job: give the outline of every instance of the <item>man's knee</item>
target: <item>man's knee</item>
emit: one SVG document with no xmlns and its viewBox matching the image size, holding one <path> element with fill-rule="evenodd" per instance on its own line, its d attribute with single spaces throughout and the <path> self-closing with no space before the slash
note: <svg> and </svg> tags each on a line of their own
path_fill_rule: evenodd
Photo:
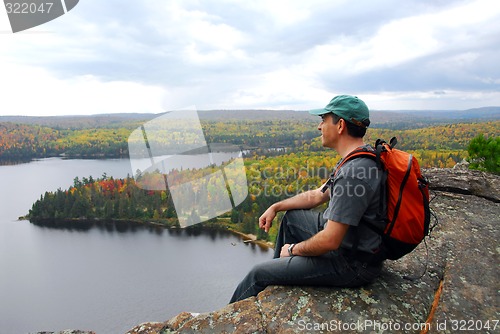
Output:
<svg viewBox="0 0 500 334">
<path fill-rule="evenodd" d="M 283 217 L 283 222 L 289 223 L 293 224 L 299 222 L 304 215 L 304 211 L 306 210 L 298 209 L 294 209 L 286 211 Z"/>
<path fill-rule="evenodd" d="M 267 285 L 273 282 L 280 281 L 280 278 L 283 274 L 284 267 L 283 266 L 280 259 L 275 259 L 267 261 L 254 265 L 252 269 L 247 273 L 246 279 L 258 285 Z"/>
<path fill-rule="evenodd" d="M 248 272 L 247 276 L 253 281 L 258 281 L 262 279 L 268 271 L 268 269 L 267 269 L 269 265 L 265 262 L 260 264 L 254 265 L 254 267 Z"/>
<path fill-rule="evenodd" d="M 320 213 L 309 209 L 293 209 L 295 210 L 290 210 L 286 212 L 284 216 L 283 221 L 287 226 L 291 226 L 292 228 L 296 227 L 301 230 L 305 230 L 316 233 L 318 232 L 318 228 L 320 224 L 319 217 Z"/>
</svg>

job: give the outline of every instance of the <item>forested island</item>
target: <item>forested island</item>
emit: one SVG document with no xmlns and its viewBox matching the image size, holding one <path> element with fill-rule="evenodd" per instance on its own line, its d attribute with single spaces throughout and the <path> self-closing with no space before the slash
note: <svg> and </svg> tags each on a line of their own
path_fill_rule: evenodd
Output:
<svg viewBox="0 0 500 334">
<path fill-rule="evenodd" d="M 95 180 L 92 176 L 80 178 L 76 176 L 70 188 L 42 194 L 29 211 L 28 215 L 22 218 L 28 219 L 35 224 L 59 228 L 87 229 L 97 223 L 108 224 L 143 224 L 164 228 L 179 228 L 180 226 L 169 189 L 163 190 L 145 190 L 141 181 L 151 175 L 147 175 L 117 179 L 103 175 Z M 248 195 L 242 203 L 226 213 L 203 222 L 200 226 L 222 228 L 241 233 L 254 235 L 257 239 L 267 241 L 274 240 L 277 231 L 274 227 L 268 234 L 256 228 L 256 219 L 270 204 L 300 192 L 316 187 L 327 178 L 336 161 L 335 154 L 324 155 L 318 152 L 311 152 L 307 157 L 293 153 L 272 157 L 258 157 L 246 159 L 245 166 L 248 188 Z M 187 175 L 195 175 L 202 173 L 202 169 L 182 171 Z M 161 174 L 152 174 L 157 178 L 162 178 Z M 201 227 L 197 225 L 191 228 Z"/>
</svg>

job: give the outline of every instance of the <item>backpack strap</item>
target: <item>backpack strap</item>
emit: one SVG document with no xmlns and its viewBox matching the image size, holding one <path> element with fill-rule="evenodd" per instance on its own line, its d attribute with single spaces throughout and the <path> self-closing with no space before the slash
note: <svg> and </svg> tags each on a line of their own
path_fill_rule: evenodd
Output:
<svg viewBox="0 0 500 334">
<path fill-rule="evenodd" d="M 321 190 L 324 193 L 329 188 L 333 185 L 334 179 L 337 174 L 342 166 L 347 162 L 352 159 L 360 157 L 366 157 L 378 160 L 377 165 L 382 165 L 379 157 L 373 148 L 362 147 L 352 151 L 343 159 L 340 162 L 336 167 L 333 173 L 330 174 L 329 178 Z"/>
<path fill-rule="evenodd" d="M 324 193 L 329 188 L 333 193 L 333 185 L 335 176 L 337 175 L 343 165 L 350 160 L 361 157 L 369 158 L 375 161 L 379 169 L 384 170 L 380 154 L 386 148 L 378 140 L 376 144 L 376 150 L 371 147 L 361 147 L 349 153 L 336 167 L 333 173 L 331 173 L 329 178 L 321 190 Z M 355 229 L 353 244 L 351 250 L 342 250 L 343 255 L 351 259 L 361 260 L 362 262 L 373 263 L 378 263 L 385 259 L 382 252 L 379 254 L 361 254 L 362 252 L 358 252 L 359 240 L 360 240 L 359 235 L 358 226 L 349 226 L 349 229 Z M 377 219 L 383 219 L 383 210 L 385 198 L 381 196 L 385 193 L 385 183 L 386 177 L 384 172 L 384 177 L 381 186 L 381 195 L 379 203 L 379 211 L 377 214 Z M 363 220 L 369 228 L 379 234 L 383 234 L 383 232 L 375 226 L 374 222 Z"/>
</svg>

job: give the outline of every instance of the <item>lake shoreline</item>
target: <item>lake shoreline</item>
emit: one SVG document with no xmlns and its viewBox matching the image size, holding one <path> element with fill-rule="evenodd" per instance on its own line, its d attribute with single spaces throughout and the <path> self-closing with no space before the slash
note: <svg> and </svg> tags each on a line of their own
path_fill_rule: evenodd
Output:
<svg viewBox="0 0 500 334">
<path fill-rule="evenodd" d="M 247 234 L 230 228 L 227 230 L 241 237 L 245 243 L 253 243 L 258 245 L 261 247 L 268 249 L 274 249 L 274 243 L 268 241 L 257 239 L 255 235 L 251 234 Z"/>
</svg>

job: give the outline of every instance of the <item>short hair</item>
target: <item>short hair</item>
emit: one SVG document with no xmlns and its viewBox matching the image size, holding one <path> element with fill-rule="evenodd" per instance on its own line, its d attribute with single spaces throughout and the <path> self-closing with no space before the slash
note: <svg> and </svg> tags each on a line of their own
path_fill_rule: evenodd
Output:
<svg viewBox="0 0 500 334">
<path fill-rule="evenodd" d="M 368 125 L 369 126 L 370 122 L 368 120 L 366 123 L 362 123 L 366 125 L 367 126 L 363 127 L 359 126 L 351 122 L 344 119 L 344 120 L 346 124 L 348 134 L 353 137 L 361 138 L 365 136 Z M 342 117 L 339 116 L 333 113 L 329 113 L 332 115 L 333 124 L 337 124 Z"/>
</svg>

